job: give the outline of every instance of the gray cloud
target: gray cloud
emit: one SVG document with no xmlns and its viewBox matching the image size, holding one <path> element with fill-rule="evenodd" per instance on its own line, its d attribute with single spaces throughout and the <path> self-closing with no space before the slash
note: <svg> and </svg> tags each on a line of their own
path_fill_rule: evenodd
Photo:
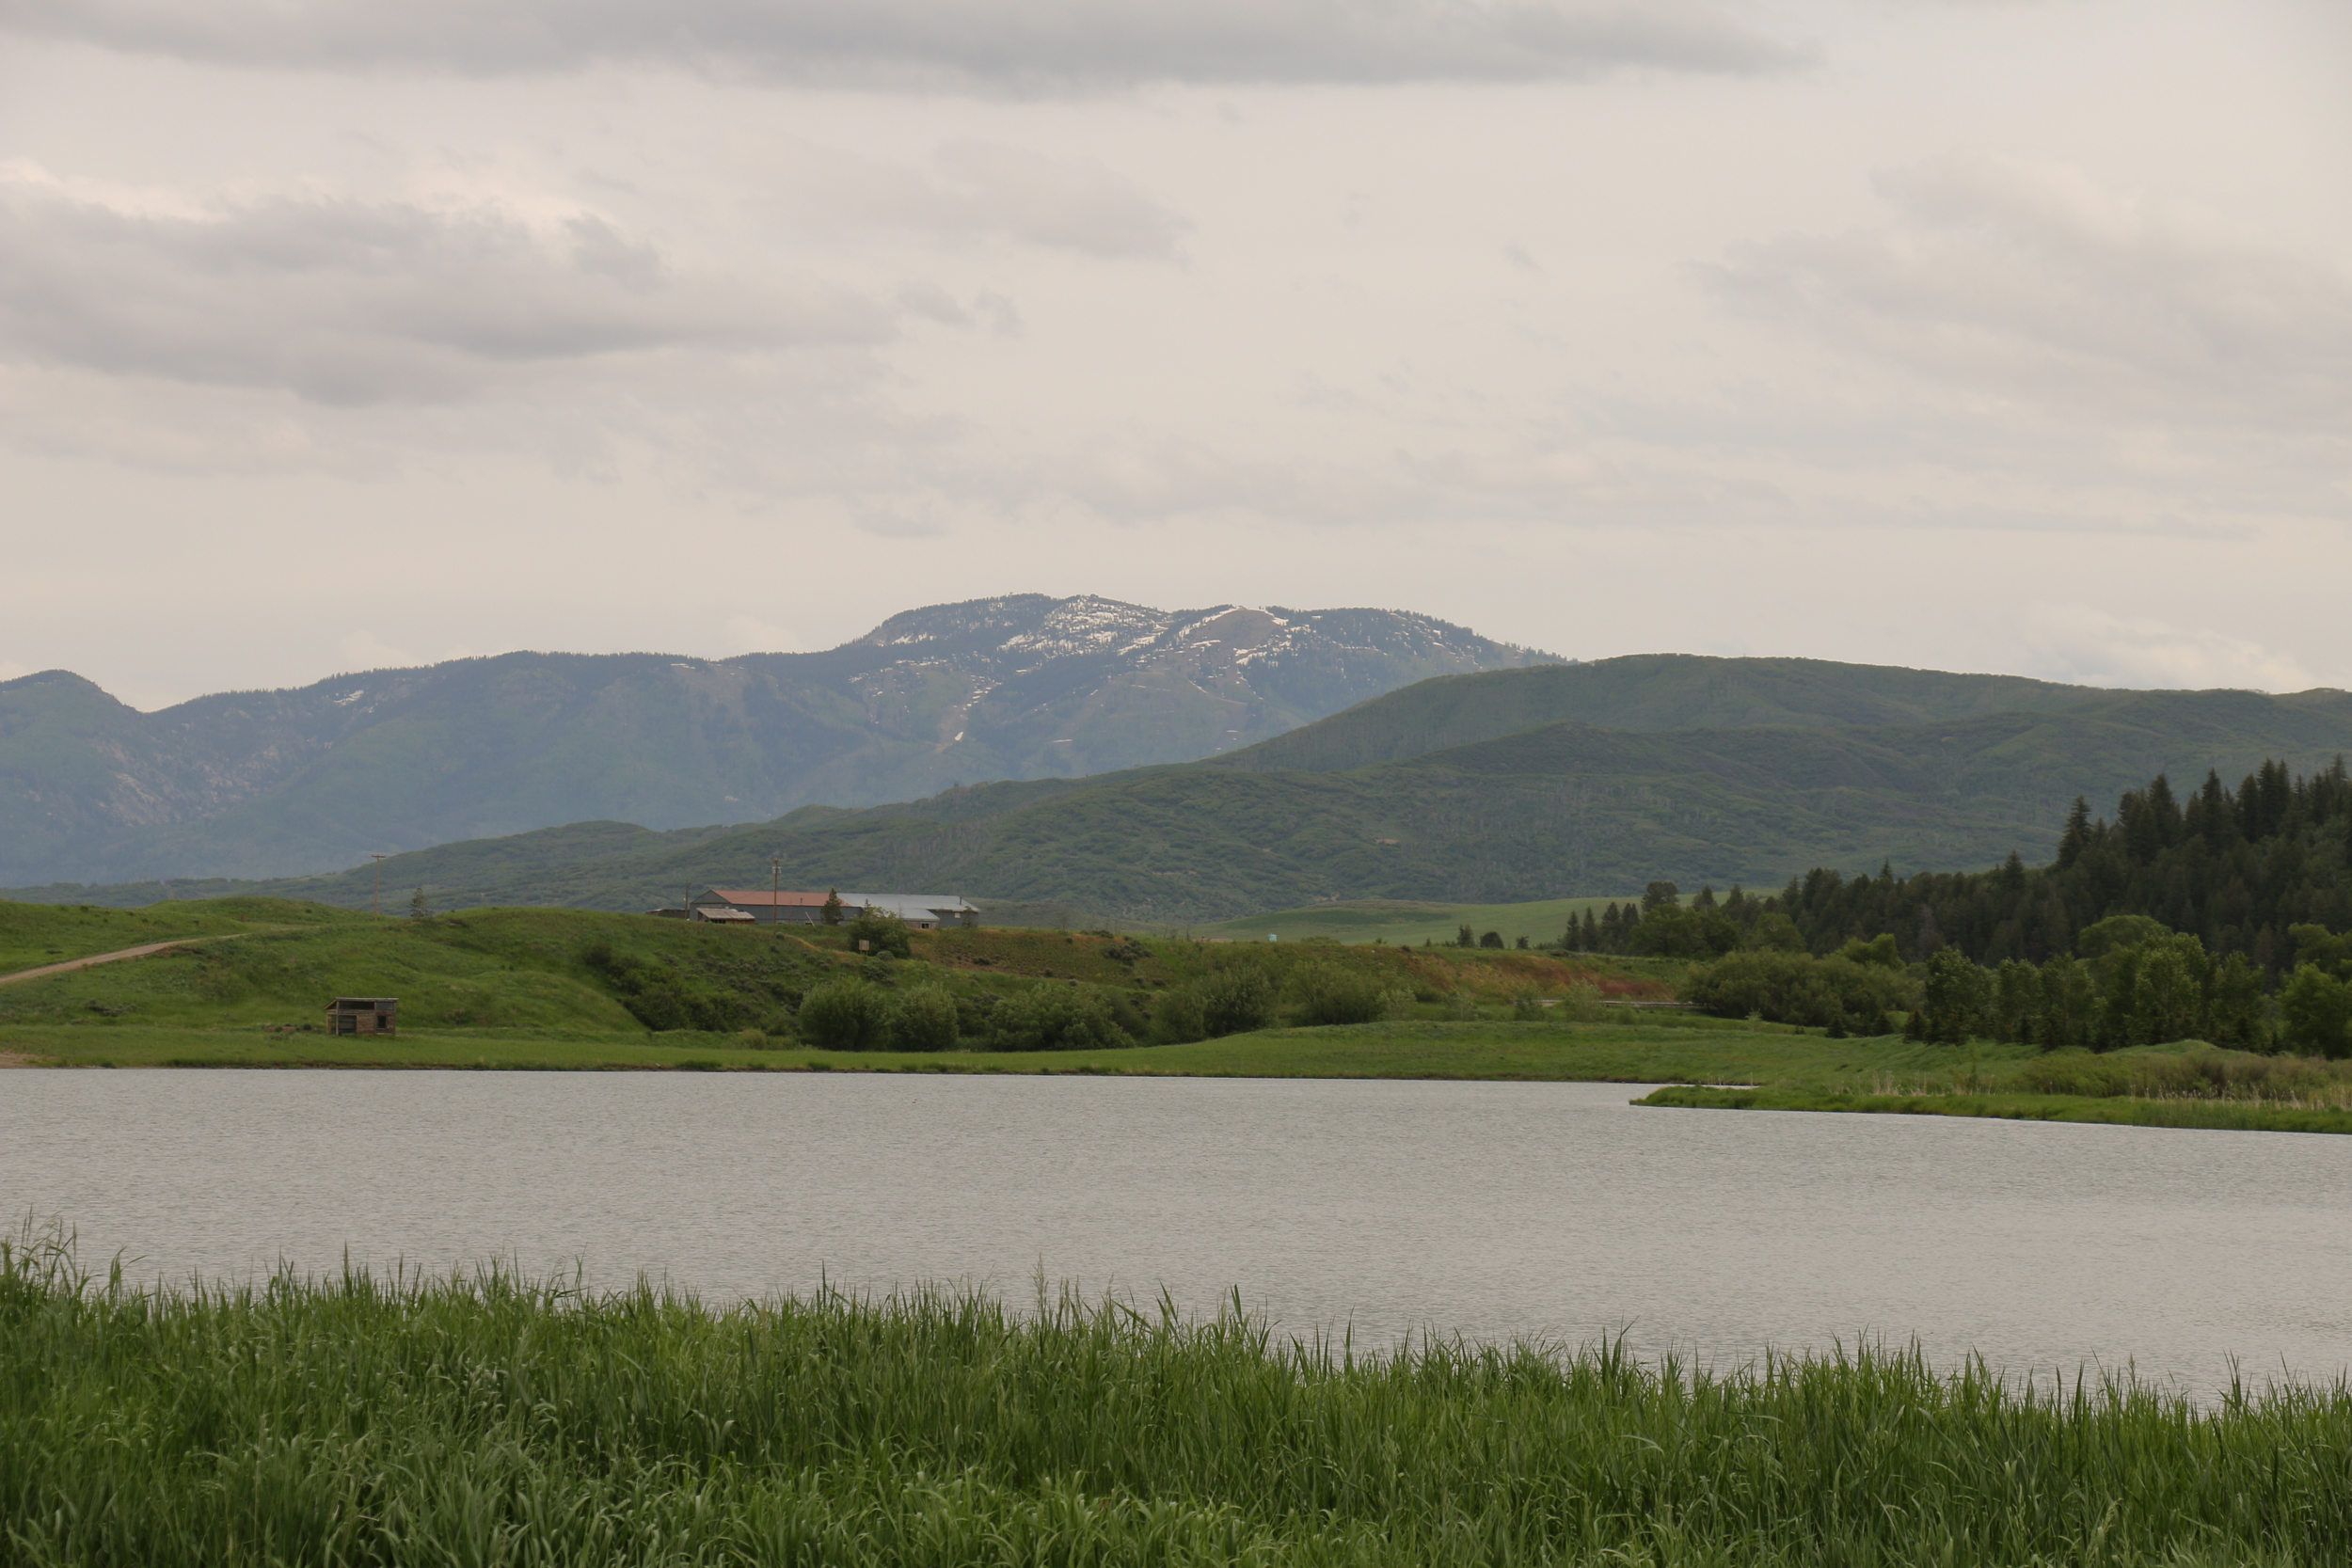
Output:
<svg viewBox="0 0 2352 1568">
<path fill-rule="evenodd" d="M 675 277 L 656 249 L 590 214 L 541 230 L 498 211 L 449 214 L 395 202 L 275 198 L 188 215 L 128 212 L 26 182 L 0 185 L 0 357 L 198 384 L 285 388 L 315 403 L 348 404 L 455 399 L 516 369 L 685 351 L 723 356 L 878 343 L 893 331 L 894 311 L 856 294 L 825 285 L 740 287 L 718 278 Z"/>
<path fill-rule="evenodd" d="M 1806 54 L 1746 21 L 1746 0 L 0 0 L 0 26 L 21 34 L 71 39 L 121 50 L 246 65 L 443 70 L 480 74 L 573 68 L 603 60 L 656 60 L 789 79 L 918 84 L 952 81 L 1044 87 L 1173 80 L 1213 82 L 1375 82 L 1577 78 L 1626 68 L 1741 72 L 1786 69 Z"/>
<path fill-rule="evenodd" d="M 1783 240 L 1748 248 L 1708 273 L 1722 295 L 1748 311 L 1801 326 L 1844 349 L 1899 363 L 1942 384 L 2026 405 L 2139 422 L 2189 423 L 2337 437 L 2352 427 L 2352 277 L 2338 266 L 2249 245 L 2195 217 L 2117 197 L 2067 170 L 1988 158 L 1949 158 L 1879 176 L 1877 183 L 1899 221 L 1873 230 Z"/>
</svg>

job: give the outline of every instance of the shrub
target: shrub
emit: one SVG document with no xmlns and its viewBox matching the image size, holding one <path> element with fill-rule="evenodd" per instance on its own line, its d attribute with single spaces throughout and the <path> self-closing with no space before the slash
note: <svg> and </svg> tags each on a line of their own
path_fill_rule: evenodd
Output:
<svg viewBox="0 0 2352 1568">
<path fill-rule="evenodd" d="M 910 1052 L 936 1052 L 955 1049 L 959 1035 L 958 1006 L 954 998 L 944 987 L 934 985 L 910 990 L 898 998 L 890 1022 L 890 1038 L 895 1049 Z"/>
<path fill-rule="evenodd" d="M 1481 935 L 1478 944 L 1483 949 L 1502 949 L 1505 945 L 1499 931 L 1489 930 Z"/>
<path fill-rule="evenodd" d="M 1567 987 L 1554 1011 L 1559 1022 L 1598 1022 L 1605 1015 L 1600 990 L 1597 985 L 1588 982 L 1577 982 Z"/>
<path fill-rule="evenodd" d="M 1729 953 L 1740 946 L 1742 932 L 1737 922 L 1718 911 L 1691 911 L 1669 903 L 1648 913 L 1632 928 L 1627 943 L 1628 951 L 1644 955 L 1702 959 Z"/>
<path fill-rule="evenodd" d="M 1253 956 L 1215 958 L 1209 970 L 1184 989 L 1198 1009 L 1204 1037 L 1216 1037 L 1265 1027 L 1275 1021 L 1276 989 L 1263 964 Z"/>
<path fill-rule="evenodd" d="M 1091 988 L 1036 986 L 1004 1002 L 994 1012 L 995 1049 L 1007 1051 L 1060 1051 L 1126 1047 L 1136 1043 L 1117 1024 L 1111 1006 L 1100 991 Z"/>
<path fill-rule="evenodd" d="M 846 976 L 822 983 L 809 991 L 802 1003 L 798 1017 L 800 1031 L 809 1044 L 823 1050 L 867 1051 L 882 1048 L 888 1037 L 893 1007 L 888 993 L 859 979 Z"/>
<path fill-rule="evenodd" d="M 912 956 L 909 930 L 905 923 L 895 916 L 877 911 L 866 911 L 849 922 L 842 931 L 851 951 L 856 951 L 859 941 L 866 941 L 873 954 L 888 954 L 903 959 Z"/>
<path fill-rule="evenodd" d="M 1547 1017 L 1547 1009 L 1539 993 L 1531 988 L 1518 992 L 1513 996 L 1511 1005 L 1514 1018 L 1523 1022 L 1540 1022 Z"/>
<path fill-rule="evenodd" d="M 2280 1037 L 2287 1049 L 2336 1060 L 2352 1054 L 2352 986 L 2327 974 L 2315 963 L 2299 964 L 2280 996 Z"/>
<path fill-rule="evenodd" d="M 1287 977 L 1286 989 L 1297 1003 L 1297 1022 L 1310 1025 L 1369 1023 L 1393 1015 L 1397 1000 L 1377 974 L 1357 966 L 1327 960 L 1312 960 L 1294 966 Z"/>
<path fill-rule="evenodd" d="M 1714 962 L 1694 967 L 1682 987 L 1683 997 L 1717 1016 L 1731 1018 L 1757 1016 L 1764 1020 L 1821 1027 L 1839 1025 L 1855 1032 L 1873 1035 L 1891 1032 L 1889 1013 L 1910 1006 L 1910 983 L 1904 974 L 1836 957 L 1822 959 L 1772 949 L 1733 953 Z"/>
<path fill-rule="evenodd" d="M 1168 992 L 1154 1000 L 1151 1013 L 1150 1037 L 1155 1044 L 1181 1044 L 1200 1040 L 1208 1036 L 1199 999 L 1190 989 Z"/>
</svg>

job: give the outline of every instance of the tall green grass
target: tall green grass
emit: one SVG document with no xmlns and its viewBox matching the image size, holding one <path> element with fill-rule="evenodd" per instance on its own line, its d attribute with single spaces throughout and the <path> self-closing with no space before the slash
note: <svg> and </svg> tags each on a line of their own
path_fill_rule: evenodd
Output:
<svg viewBox="0 0 2352 1568">
<path fill-rule="evenodd" d="M 0 1557 L 12 1563 L 858 1564 L 1943 1564 L 2314 1563 L 2352 1560 L 2352 1397 L 2342 1387 L 2238 1391 L 2210 1410 L 2115 1380 L 2020 1388 L 1977 1368 L 1944 1374 L 1899 1353 L 1784 1358 L 1733 1376 L 1639 1364 L 1613 1344 L 1573 1354 L 1437 1342 L 1370 1359 L 1334 1343 L 1287 1344 L 1236 1311 L 1200 1322 L 1063 1299 L 1021 1316 L 980 1295 L 933 1292 L 866 1302 L 833 1293 L 720 1310 L 651 1288 L 597 1295 L 487 1271 L 455 1280 L 344 1278 L 158 1291 L 84 1278 L 55 1236 L 0 1247 Z"/>
</svg>

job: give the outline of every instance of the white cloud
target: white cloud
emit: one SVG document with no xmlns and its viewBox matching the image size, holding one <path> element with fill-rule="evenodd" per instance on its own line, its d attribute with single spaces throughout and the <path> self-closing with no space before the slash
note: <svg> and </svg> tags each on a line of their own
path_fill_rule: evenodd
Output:
<svg viewBox="0 0 2352 1568">
<path fill-rule="evenodd" d="M 2186 629 L 2153 620 L 2122 618 L 2081 604 L 2034 603 L 2019 615 L 2019 632 L 2048 678 L 2094 686 L 2200 689 L 2221 688 L 2280 691 L 2304 690 L 2322 683 L 2297 658 L 2247 640 L 2209 630 Z"/>
<path fill-rule="evenodd" d="M 136 52 L 233 64 L 338 69 L 394 67 L 484 74 L 568 69 L 611 60 L 668 62 L 787 80 L 993 84 L 1033 88 L 1138 82 L 1370 82 L 1579 78 L 1629 67 L 1740 73 L 1786 68 L 1805 56 L 1750 20 L 1759 8 L 1746 0 L 413 0 L 398 6 L 351 0 L 0 0 L 0 29 Z"/>
</svg>

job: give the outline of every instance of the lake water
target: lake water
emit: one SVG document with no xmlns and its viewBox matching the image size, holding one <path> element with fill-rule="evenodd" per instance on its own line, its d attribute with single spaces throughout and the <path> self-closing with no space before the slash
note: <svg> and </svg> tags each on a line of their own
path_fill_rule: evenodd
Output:
<svg viewBox="0 0 2352 1568">
<path fill-rule="evenodd" d="M 496 1257 L 622 1285 L 642 1272 L 721 1299 L 836 1285 L 875 1291 L 925 1282 L 974 1283 L 1025 1302 L 1038 1277 L 1210 1311 L 1231 1290 L 1292 1333 L 1352 1326 L 1358 1340 L 1386 1347 L 1410 1330 L 1582 1342 L 1621 1330 L 1646 1354 L 1672 1348 L 1721 1364 L 1865 1337 L 1919 1343 L 1946 1364 L 1973 1349 L 2009 1371 L 2123 1366 L 2209 1394 L 2237 1360 L 2255 1382 L 2283 1370 L 2333 1380 L 2352 1359 L 2352 1138 L 1914 1118 L 1631 1109 L 1638 1085 L 930 1076 L 13 1070 L 0 1074 L 0 1199 L 15 1216 L 57 1216 L 78 1228 L 86 1261 L 124 1254 L 135 1277 L 249 1277 L 283 1260 L 306 1271 L 403 1261 L 434 1269 Z"/>
</svg>

